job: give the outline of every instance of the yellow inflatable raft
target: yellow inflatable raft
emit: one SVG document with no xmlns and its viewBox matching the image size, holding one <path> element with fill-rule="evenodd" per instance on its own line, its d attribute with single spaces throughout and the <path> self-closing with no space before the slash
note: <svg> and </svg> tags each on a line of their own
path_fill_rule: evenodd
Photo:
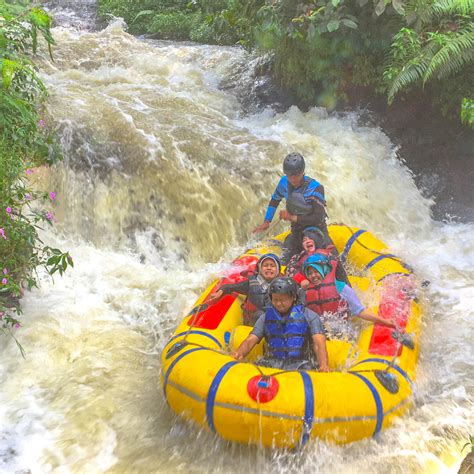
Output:
<svg viewBox="0 0 474 474">
<path fill-rule="evenodd" d="M 222 280 L 216 281 L 203 293 L 190 313 L 183 320 L 162 352 L 162 386 L 167 403 L 175 413 L 217 433 L 228 440 L 274 447 L 296 448 L 303 445 L 312 437 L 339 443 L 347 443 L 376 435 L 409 409 L 412 398 L 412 387 L 418 355 L 418 339 L 421 317 L 415 294 L 416 288 L 410 269 L 397 257 L 389 253 L 387 247 L 367 231 L 342 225 L 331 225 L 329 232 L 344 262 L 360 276 L 350 276 L 352 285 L 359 293 L 367 291 L 373 303 L 368 306 L 383 317 L 396 319 L 402 333 L 380 325 L 364 324 L 355 343 L 334 340 L 327 342 L 331 372 L 303 371 L 285 371 L 257 366 L 256 361 L 263 353 L 263 341 L 256 346 L 245 361 L 236 361 L 229 355 L 247 336 L 252 328 L 244 325 L 241 306 L 244 297 L 234 294 L 226 296 L 213 305 L 204 304 L 206 297 Z M 280 253 L 283 234 L 248 252 L 234 261 L 225 282 L 238 281 L 242 273 L 254 267 L 259 256 L 267 252 Z"/>
</svg>

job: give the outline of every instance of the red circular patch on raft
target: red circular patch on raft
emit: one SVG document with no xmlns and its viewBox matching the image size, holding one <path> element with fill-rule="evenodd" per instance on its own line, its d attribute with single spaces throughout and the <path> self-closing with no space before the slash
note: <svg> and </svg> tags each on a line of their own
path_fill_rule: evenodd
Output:
<svg viewBox="0 0 474 474">
<path fill-rule="evenodd" d="M 260 403 L 265 403 L 270 401 L 275 398 L 277 394 L 279 389 L 279 385 L 277 380 L 273 377 L 269 376 L 265 377 L 258 375 L 250 379 L 247 386 L 247 390 L 250 397 L 254 400 Z"/>
</svg>

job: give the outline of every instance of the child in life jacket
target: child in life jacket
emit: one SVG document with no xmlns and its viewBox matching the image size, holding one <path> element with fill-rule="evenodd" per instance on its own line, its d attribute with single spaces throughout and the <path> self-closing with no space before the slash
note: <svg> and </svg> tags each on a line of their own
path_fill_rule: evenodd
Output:
<svg viewBox="0 0 474 474">
<path fill-rule="evenodd" d="M 346 272 L 342 264 L 338 259 L 338 252 L 333 244 L 329 243 L 321 230 L 313 226 L 304 229 L 302 235 L 302 251 L 291 258 L 285 270 L 285 275 L 293 278 L 304 290 L 310 284 L 303 273 L 303 265 L 308 257 L 317 253 L 333 259 L 337 260 L 336 278 L 350 285 Z"/>
<path fill-rule="evenodd" d="M 268 301 L 267 291 L 271 282 L 280 275 L 281 265 L 279 258 L 270 252 L 261 256 L 257 263 L 255 273 L 241 282 L 223 285 L 215 293 L 208 297 L 206 303 L 212 303 L 218 300 L 223 296 L 234 292 L 248 296 L 243 305 L 244 319 L 244 323 L 253 326 L 256 320 L 258 311 L 263 311 Z"/>
<path fill-rule="evenodd" d="M 280 277 L 273 280 L 269 287 L 269 295 L 271 302 L 260 316 L 250 334 L 233 354 L 234 359 L 240 360 L 244 358 L 263 337 L 266 342 L 266 352 L 264 358 L 259 360 L 257 364 L 287 370 L 305 370 L 313 368 L 307 357 L 306 349 L 309 341 L 319 366 L 319 371 L 328 372 L 328 359 L 324 329 L 318 315 L 302 305 L 297 303 L 298 291 L 298 285 L 289 277 Z"/>
<path fill-rule="evenodd" d="M 315 254 L 307 258 L 303 266 L 303 272 L 309 282 L 306 292 L 306 307 L 319 314 L 329 337 L 336 338 L 353 336 L 353 331 L 349 321 L 350 315 L 378 324 L 395 328 L 394 321 L 381 318 L 366 309 L 353 289 L 348 285 L 336 278 L 336 268 L 337 262 L 322 255 Z"/>
</svg>

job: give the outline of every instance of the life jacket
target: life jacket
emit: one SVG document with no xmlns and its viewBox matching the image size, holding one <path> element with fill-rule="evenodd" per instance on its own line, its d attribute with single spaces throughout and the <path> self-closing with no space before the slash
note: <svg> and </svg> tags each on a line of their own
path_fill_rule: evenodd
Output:
<svg viewBox="0 0 474 474">
<path fill-rule="evenodd" d="M 331 264 L 332 264 L 332 260 L 334 260 L 334 254 L 335 246 L 331 244 L 326 247 L 327 248 L 322 248 L 318 249 L 312 254 L 311 255 L 319 254 L 325 256 L 329 259 Z M 301 252 L 300 257 L 297 262 L 295 266 L 296 270 L 302 272 L 302 269 L 305 262 L 310 255 L 309 255 L 308 255 L 305 251 Z M 337 265 L 337 260 L 336 262 L 336 267 Z"/>
<path fill-rule="evenodd" d="M 262 285 L 257 276 L 253 275 L 248 277 L 249 285 L 249 291 L 246 299 L 242 306 L 244 319 L 245 322 L 256 322 L 252 320 L 256 311 L 261 310 L 263 311 L 266 305 L 268 299 L 267 292 L 267 288 Z"/>
<path fill-rule="evenodd" d="M 288 182 L 288 195 L 286 199 L 286 208 L 290 214 L 299 215 L 309 215 L 312 211 L 312 203 L 306 201 L 305 197 L 305 193 L 307 193 L 308 188 L 311 183 L 311 179 L 305 176 L 304 181 L 298 188 L 293 188 Z M 319 186 L 318 181 L 315 185 Z"/>
<path fill-rule="evenodd" d="M 324 313 L 331 313 L 338 316 L 340 318 L 347 319 L 349 315 L 349 308 L 345 299 L 341 297 L 336 288 L 336 277 L 335 277 L 338 260 L 334 259 L 330 260 L 331 270 L 321 283 L 318 285 L 311 284 L 307 289 L 306 294 L 306 307 L 317 313 L 319 315 L 324 318 Z"/>
<path fill-rule="evenodd" d="M 292 307 L 289 316 L 284 319 L 273 306 L 266 307 L 265 318 L 264 332 L 267 345 L 268 355 L 270 358 L 283 359 L 303 359 L 305 346 L 309 333 L 309 326 L 304 315 L 304 307 L 301 305 L 296 305 Z"/>
</svg>

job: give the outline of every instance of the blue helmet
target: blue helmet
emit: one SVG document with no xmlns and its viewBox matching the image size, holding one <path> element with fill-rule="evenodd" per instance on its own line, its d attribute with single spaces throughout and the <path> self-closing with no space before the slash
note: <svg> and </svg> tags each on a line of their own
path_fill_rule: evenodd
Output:
<svg viewBox="0 0 474 474">
<path fill-rule="evenodd" d="M 308 273 L 309 268 L 313 268 L 324 278 L 329 274 L 332 268 L 329 258 L 327 256 L 319 254 L 313 254 L 307 258 L 303 265 L 303 273 L 308 276 L 307 271 Z"/>
</svg>

